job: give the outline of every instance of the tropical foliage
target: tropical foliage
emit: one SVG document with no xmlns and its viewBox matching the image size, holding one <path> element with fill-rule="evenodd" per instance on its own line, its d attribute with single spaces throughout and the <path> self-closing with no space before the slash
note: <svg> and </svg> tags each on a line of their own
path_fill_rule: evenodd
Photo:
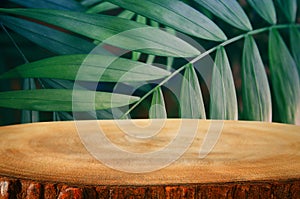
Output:
<svg viewBox="0 0 300 199">
<path fill-rule="evenodd" d="M 249 0 L 245 1 L 225 0 L 138 0 L 25 0 L 10 0 L 0 8 L 0 21 L 2 30 L 15 46 L 25 63 L 0 74 L 1 83 L 13 78 L 23 79 L 23 90 L 17 90 L 0 92 L 0 107 L 22 109 L 22 122 L 34 122 L 40 120 L 39 111 L 53 112 L 53 120 L 72 120 L 72 112 L 85 111 L 91 115 L 95 112 L 98 119 L 149 117 L 154 118 L 176 117 L 189 118 L 272 121 L 296 124 L 300 124 L 300 27 L 297 15 L 297 0 Z M 44 57 L 29 60 L 13 37 L 15 32 L 35 44 L 51 52 Z M 86 100 L 88 96 L 94 100 L 93 104 Z M 78 96 L 74 97 L 74 88 Z"/>
</svg>

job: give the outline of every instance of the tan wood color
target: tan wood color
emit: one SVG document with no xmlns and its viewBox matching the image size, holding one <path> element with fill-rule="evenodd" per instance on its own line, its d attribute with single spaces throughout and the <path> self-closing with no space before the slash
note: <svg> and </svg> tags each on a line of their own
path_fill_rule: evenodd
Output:
<svg viewBox="0 0 300 199">
<path fill-rule="evenodd" d="M 27 183 L 27 195 L 30 186 L 34 186 L 34 190 L 39 190 L 39 186 L 44 186 L 42 190 L 45 196 L 47 186 L 54 185 L 81 187 L 87 186 L 98 187 L 97 195 L 99 198 L 99 186 L 109 186 L 114 187 L 127 186 L 140 187 L 163 186 L 164 194 L 170 185 L 180 186 L 206 184 L 213 184 L 259 182 L 282 182 L 289 185 L 289 195 L 295 181 L 293 196 L 300 194 L 300 127 L 292 125 L 271 123 L 238 121 L 225 121 L 222 132 L 213 150 L 204 158 L 199 158 L 199 150 L 208 129 L 212 121 L 200 119 L 196 137 L 188 150 L 176 161 L 170 165 L 157 171 L 145 173 L 128 173 L 108 168 L 90 155 L 83 145 L 76 130 L 75 122 L 51 122 L 8 126 L 0 127 L 0 198 L 9 192 L 9 183 L 13 184 L 11 189 L 18 189 L 19 194 L 23 189 L 13 183 Z M 140 140 L 132 138 L 123 133 L 114 121 L 97 121 L 108 138 L 116 145 L 126 150 L 138 153 L 154 151 L 165 145 L 175 136 L 182 121 L 178 119 L 168 119 L 155 140 Z M 133 123 L 146 128 L 150 123 L 154 124 L 160 120 L 129 120 L 125 125 L 129 128 Z M 191 122 L 191 120 L 184 120 L 184 122 Z M 102 188 L 107 191 L 112 189 Z M 57 194 L 57 190 L 52 192 Z"/>
</svg>

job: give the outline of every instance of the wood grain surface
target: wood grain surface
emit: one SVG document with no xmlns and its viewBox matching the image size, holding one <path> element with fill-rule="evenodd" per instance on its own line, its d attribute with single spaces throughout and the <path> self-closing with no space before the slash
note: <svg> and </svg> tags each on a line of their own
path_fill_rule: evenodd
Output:
<svg viewBox="0 0 300 199">
<path fill-rule="evenodd" d="M 196 136 L 192 144 L 180 158 L 168 166 L 156 171 L 144 173 L 129 173 L 109 168 L 97 160 L 89 153 L 80 140 L 75 122 L 53 122 L 6 126 L 0 127 L 0 198 L 9 198 L 14 197 L 23 198 L 36 196 L 40 198 L 132 198 L 170 198 L 204 198 L 208 196 L 242 198 L 252 198 L 250 194 L 266 194 L 264 198 L 276 196 L 284 196 L 288 198 L 295 198 L 300 197 L 300 126 L 271 123 L 236 121 L 225 121 L 221 134 L 213 150 L 204 158 L 199 158 L 199 150 L 208 131 L 213 121 L 205 120 L 199 120 Z M 167 119 L 154 139 L 141 139 L 130 138 L 115 121 L 96 121 L 111 142 L 122 149 L 136 153 L 146 153 L 160 149 L 171 141 L 177 134 L 182 122 L 188 123 L 194 120 Z M 154 127 L 156 123 L 162 125 L 160 120 L 129 120 L 122 123 L 127 128 L 138 125 L 146 130 L 140 133 L 145 136 L 149 130 L 149 126 Z M 176 194 L 171 197 L 170 194 Z"/>
</svg>

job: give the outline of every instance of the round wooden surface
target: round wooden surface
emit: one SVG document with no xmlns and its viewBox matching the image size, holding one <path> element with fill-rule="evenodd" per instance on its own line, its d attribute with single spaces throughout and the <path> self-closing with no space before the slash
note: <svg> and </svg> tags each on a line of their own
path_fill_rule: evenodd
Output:
<svg viewBox="0 0 300 199">
<path fill-rule="evenodd" d="M 82 185 L 159 185 L 205 183 L 216 183 L 246 181 L 281 180 L 300 179 L 300 127 L 292 125 L 256 122 L 230 121 L 225 121 L 222 132 L 213 150 L 204 158 L 199 158 L 199 150 L 208 129 L 212 121 L 200 121 L 195 139 L 184 155 L 168 166 L 156 171 L 144 173 L 128 173 L 109 168 L 94 158 L 83 145 L 80 139 L 74 122 L 52 122 L 18 125 L 0 127 L 0 176 L 39 181 L 55 182 Z M 158 149 L 160 144 L 165 145 L 178 129 L 181 119 L 168 119 L 159 133 L 157 141 L 155 145 L 152 140 L 139 142 L 128 138 L 113 121 L 97 121 L 104 130 L 106 135 L 112 142 L 125 150 L 142 153 Z M 133 123 L 143 126 L 148 126 L 149 120 L 127 121 L 129 126 Z M 152 125 L 160 120 L 152 120 Z M 191 120 L 183 120 L 188 123 Z"/>
</svg>

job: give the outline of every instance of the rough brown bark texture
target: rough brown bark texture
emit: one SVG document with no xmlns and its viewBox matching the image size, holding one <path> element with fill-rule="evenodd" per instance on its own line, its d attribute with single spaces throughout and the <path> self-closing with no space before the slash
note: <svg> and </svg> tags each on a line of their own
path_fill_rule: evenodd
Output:
<svg viewBox="0 0 300 199">
<path fill-rule="evenodd" d="M 16 198 L 35 199 L 67 199 L 71 198 L 78 199 L 85 198 L 89 199 L 98 198 L 121 199 L 142 198 L 140 199 L 157 198 L 179 199 L 184 198 L 279 198 L 300 198 L 300 127 L 290 125 L 254 122 L 225 121 L 219 138 L 212 151 L 204 158 L 199 158 L 199 150 L 207 132 L 213 121 L 199 121 L 196 137 L 185 153 L 177 160 L 170 165 L 156 171 L 145 173 L 128 173 L 109 168 L 93 158 L 86 150 L 78 136 L 74 122 L 53 122 L 0 127 L 0 199 L 12 199 Z M 99 125 L 103 128 L 108 137 L 111 141 L 129 151 L 148 152 L 166 144 L 170 138 L 175 135 L 182 121 L 173 119 L 165 122 L 156 139 L 141 141 L 127 138 L 113 121 L 99 121 Z M 147 126 L 149 120 L 137 120 L 140 126 Z M 130 127 L 134 124 L 125 122 Z M 90 127 L 88 122 L 86 128 Z M 152 121 L 155 125 L 157 121 Z M 123 161 L 118 161 L 121 165 Z"/>
<path fill-rule="evenodd" d="M 0 199 L 20 198 L 37 199 L 88 199 L 92 198 L 107 199 L 127 199 L 131 198 L 146 199 L 150 198 L 159 199 L 180 199 L 231 198 L 246 199 L 269 198 L 279 199 L 292 198 L 298 199 L 300 196 L 300 180 L 278 181 L 242 182 L 222 183 L 175 185 L 158 185 L 136 186 L 118 186 L 114 185 L 110 186 L 74 186 L 56 183 L 38 182 L 27 180 L 14 180 L 4 177 L 0 179 L 0 188 L 1 190 Z"/>
</svg>

